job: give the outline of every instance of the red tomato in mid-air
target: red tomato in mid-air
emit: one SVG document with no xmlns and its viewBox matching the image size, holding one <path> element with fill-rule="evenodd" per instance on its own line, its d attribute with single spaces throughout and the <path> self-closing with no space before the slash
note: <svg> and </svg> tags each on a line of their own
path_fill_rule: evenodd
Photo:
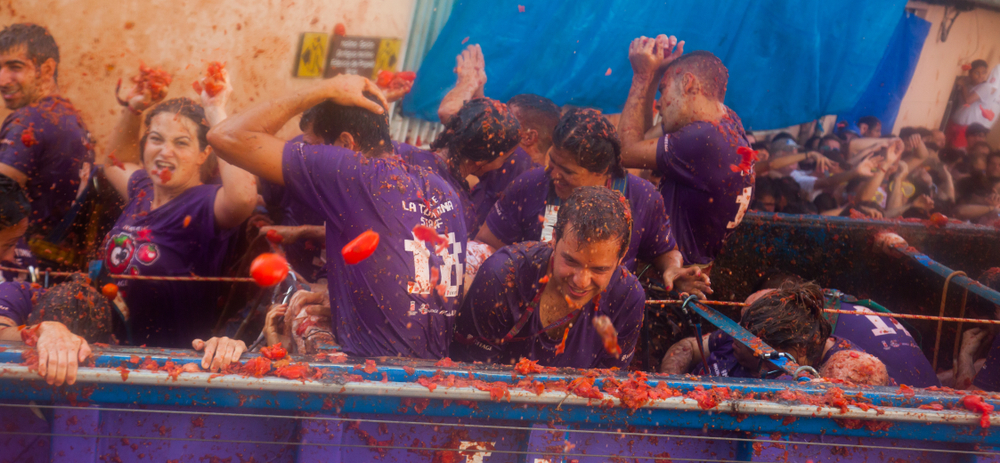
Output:
<svg viewBox="0 0 1000 463">
<path fill-rule="evenodd" d="M 253 260 L 250 267 L 250 273 L 252 277 L 259 286 L 266 287 L 272 286 L 282 281 L 288 275 L 289 267 L 285 258 L 277 254 L 271 253 L 263 253 Z"/>
</svg>

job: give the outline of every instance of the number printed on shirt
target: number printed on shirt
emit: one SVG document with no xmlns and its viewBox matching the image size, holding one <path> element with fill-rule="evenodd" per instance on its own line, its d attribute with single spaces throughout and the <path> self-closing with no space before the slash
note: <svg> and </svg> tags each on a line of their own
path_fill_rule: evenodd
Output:
<svg viewBox="0 0 1000 463">
<path fill-rule="evenodd" d="M 438 267 L 440 280 L 437 284 L 445 287 L 445 297 L 457 297 L 459 289 L 463 284 L 464 278 L 463 266 L 458 257 L 462 251 L 462 243 L 456 241 L 456 236 L 453 232 L 447 234 L 448 246 L 443 249 L 439 255 L 444 262 Z M 413 254 L 414 264 L 414 281 L 408 282 L 408 293 L 413 294 L 429 295 L 432 290 L 430 255 L 430 251 L 425 243 L 415 237 L 411 240 L 404 240 L 404 249 Z"/>
<path fill-rule="evenodd" d="M 739 209 L 734 220 L 727 223 L 727 229 L 732 229 L 740 224 L 750 204 L 752 193 L 752 187 L 746 187 L 740 196 L 738 196 L 736 201 L 739 206 Z"/>
<path fill-rule="evenodd" d="M 877 315 L 866 315 L 869 314 L 874 314 L 875 312 L 867 308 L 860 306 L 854 306 L 855 311 L 865 315 L 865 317 L 876 327 L 872 330 L 873 336 L 880 336 L 890 334 L 896 334 L 897 330 L 902 331 L 907 337 L 912 337 L 908 331 L 895 319 L 888 317 L 884 317 Z M 886 324 L 886 320 L 891 321 L 896 329 L 891 328 Z"/>
</svg>

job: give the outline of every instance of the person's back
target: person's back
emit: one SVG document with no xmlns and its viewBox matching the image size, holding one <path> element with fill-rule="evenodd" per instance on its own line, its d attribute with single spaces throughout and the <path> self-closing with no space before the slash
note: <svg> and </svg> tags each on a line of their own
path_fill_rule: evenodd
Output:
<svg viewBox="0 0 1000 463">
<path fill-rule="evenodd" d="M 832 290 L 824 290 L 828 308 L 859 312 L 856 314 L 825 314 L 833 327 L 833 335 L 846 339 L 880 360 L 885 364 L 888 375 L 898 383 L 916 387 L 940 386 L 941 384 L 926 356 L 906 329 L 897 321 L 889 317 L 880 316 L 866 306 L 850 301 L 854 299 Z"/>
<path fill-rule="evenodd" d="M 59 94 L 56 82 L 60 51 L 48 31 L 39 26 L 27 24 L 14 24 L 0 31 L 0 64 L 5 70 L 0 85 L 6 107 L 15 111 L 4 120 L 0 133 L 0 172 L 13 178 L 25 186 L 32 202 L 32 210 L 30 234 L 52 241 L 62 241 L 60 236 L 50 235 L 70 211 L 82 182 L 90 179 L 89 164 L 94 160 L 90 135 L 73 105 Z"/>
<path fill-rule="evenodd" d="M 380 235 L 379 246 L 371 256 L 351 266 L 340 256 L 327 260 L 328 287 L 336 339 L 346 353 L 362 356 L 409 356 L 423 358 L 440 358 L 446 356 L 462 280 L 467 233 L 460 199 L 448 183 L 427 171 L 392 158 L 371 159 L 344 148 L 290 143 L 285 148 L 286 186 L 301 202 L 314 205 L 326 217 L 327 249 L 339 249 L 368 229 Z M 435 250 L 435 243 L 421 241 L 412 229 L 427 224 L 447 240 L 447 244 Z"/>
</svg>

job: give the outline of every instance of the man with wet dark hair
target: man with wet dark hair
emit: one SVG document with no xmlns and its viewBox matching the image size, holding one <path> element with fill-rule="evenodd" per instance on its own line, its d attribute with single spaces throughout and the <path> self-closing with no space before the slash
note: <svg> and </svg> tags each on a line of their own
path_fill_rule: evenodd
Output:
<svg viewBox="0 0 1000 463">
<path fill-rule="evenodd" d="M 821 288 L 813 283 L 793 283 L 789 282 L 774 290 L 759 291 L 748 298 L 740 319 L 740 325 L 763 342 L 778 351 L 791 355 L 798 364 L 822 368 L 840 351 L 858 351 L 858 359 L 863 351 L 848 340 L 831 336 L 832 328 L 823 315 L 825 300 Z M 785 373 L 762 359 L 754 350 L 721 331 L 703 336 L 702 343 L 708 362 L 703 362 L 696 338 L 685 338 L 670 348 L 662 361 L 660 372 L 668 374 L 692 373 L 705 376 L 704 363 L 708 364 L 711 376 L 758 378 L 790 378 Z M 838 357 L 835 371 L 844 378 L 851 378 L 866 384 L 884 385 L 888 380 L 883 364 L 869 358 L 853 363 Z"/>
<path fill-rule="evenodd" d="M 518 147 L 527 154 L 538 166 L 547 164 L 546 154 L 552 143 L 552 134 L 561 117 L 560 108 L 553 102 L 547 98 L 533 94 L 519 94 L 510 98 L 507 103 L 512 112 L 521 124 L 521 141 Z"/>
<path fill-rule="evenodd" d="M 343 106 L 357 106 L 385 119 L 387 105 L 373 82 L 360 76 L 341 75 L 290 94 L 256 104 L 214 126 L 207 139 L 220 157 L 277 185 L 284 185 L 291 196 L 321 214 L 325 222 L 326 249 L 339 251 L 368 229 L 380 235 L 379 243 L 366 258 L 350 264 L 340 255 L 327 260 L 327 272 L 331 277 L 327 293 L 298 292 L 293 298 L 314 298 L 318 316 L 330 317 L 336 341 L 347 354 L 358 356 L 402 356 L 432 359 L 446 357 L 463 281 L 467 235 L 460 198 L 446 181 L 424 169 L 408 165 L 392 154 L 391 145 L 378 144 L 388 133 L 388 124 L 378 124 L 379 134 L 371 138 L 348 132 L 334 133 L 335 145 L 308 145 L 279 139 L 273 135 L 296 115 L 328 99 Z M 432 243 L 427 230 L 417 229 L 421 224 L 438 234 Z M 357 153 L 360 146 L 372 146 L 372 151 Z"/>
<path fill-rule="evenodd" d="M 631 43 L 629 55 L 634 74 L 631 89 L 620 120 L 623 165 L 628 168 L 654 169 L 661 173 L 660 189 L 673 231 L 686 264 L 709 265 L 720 251 L 725 240 L 739 224 L 752 201 L 754 179 L 753 160 L 738 153 L 739 148 L 750 149 L 739 117 L 724 104 L 728 75 L 727 69 L 717 57 L 705 50 L 683 55 L 683 41 L 661 35 L 655 38 L 639 37 Z M 650 110 L 657 90 L 661 93 L 659 108 L 663 137 L 645 140 L 644 136 L 652 125 L 653 115 Z"/>
<path fill-rule="evenodd" d="M 554 231 L 555 241 L 550 245 L 537 242 L 525 242 L 501 248 L 484 263 L 463 302 L 457 318 L 451 356 L 459 361 L 511 364 L 522 358 L 538 361 L 540 365 L 582 368 L 625 368 L 631 360 L 642 323 L 645 295 L 636 277 L 619 264 L 629 246 L 632 225 L 626 199 L 614 190 L 602 187 L 579 187 L 563 204 Z"/>
<path fill-rule="evenodd" d="M 508 104 L 503 106 L 492 104 L 493 108 L 482 107 L 482 101 L 477 104 L 469 105 L 473 100 L 493 101 L 484 97 L 483 88 L 486 82 L 485 63 L 479 44 L 471 44 L 457 58 L 457 81 L 455 87 L 447 93 L 440 104 L 438 114 L 446 129 L 430 147 L 446 157 L 451 165 L 455 163 L 452 151 L 461 151 L 460 145 L 473 146 L 469 142 L 476 138 L 482 139 L 479 143 L 500 141 L 504 145 L 514 142 L 512 149 L 504 149 L 498 157 L 489 156 L 490 162 L 478 168 L 474 175 L 478 181 L 472 186 L 467 198 L 473 206 L 476 220 L 470 223 L 469 233 L 473 236 L 486 219 L 491 209 L 505 188 L 522 173 L 543 164 L 545 151 L 537 152 L 551 137 L 552 123 L 547 132 L 544 127 L 544 113 L 553 109 L 544 105 L 543 99 L 554 107 L 556 121 L 559 116 L 558 107 L 544 98 L 533 95 L 519 95 L 512 98 Z M 516 124 L 516 134 L 510 132 L 509 128 L 514 126 L 505 114 L 490 117 L 488 113 L 480 114 L 481 109 L 503 109 Z M 469 189 L 463 177 L 453 182 L 457 190 Z M 398 150 L 404 155 L 414 150 L 400 143 Z M 418 155 L 430 162 L 432 169 L 437 161 L 424 155 Z M 444 152 L 445 144 L 457 145 Z M 454 120 L 457 115 L 464 120 L 457 124 Z M 517 108 L 511 104 L 521 104 Z"/>
<path fill-rule="evenodd" d="M 478 192 L 470 186 L 466 177 L 473 176 L 481 180 L 490 178 L 491 173 L 503 169 L 517 146 L 519 125 L 505 104 L 488 98 L 475 98 L 465 102 L 457 113 L 448 119 L 443 130 L 430 145 L 431 151 L 426 151 L 404 143 L 397 144 L 397 151 L 401 158 L 408 163 L 425 167 L 450 183 L 462 199 L 469 238 L 473 238 L 496 200 L 496 194 L 487 195 L 477 183 Z M 491 190 L 497 186 L 492 183 L 500 177 L 494 177 L 491 181 Z M 480 202 L 475 202 L 473 197 L 478 197 Z"/>
<path fill-rule="evenodd" d="M 856 298 L 834 289 L 823 289 L 824 308 L 844 310 L 857 313 L 849 314 L 823 312 L 823 315 L 832 327 L 832 338 L 827 341 L 826 350 L 834 347 L 834 338 L 842 338 L 857 346 L 861 350 L 872 354 L 886 366 L 887 374 L 898 383 L 914 387 L 940 386 L 941 384 L 930 362 L 908 330 L 895 318 L 880 316 L 879 313 L 890 313 L 889 310 L 870 300 L 860 301 Z M 774 269 L 765 273 L 756 286 L 753 298 L 757 298 L 787 286 L 805 285 L 805 280 L 797 275 Z"/>
<path fill-rule="evenodd" d="M 59 94 L 57 79 L 59 49 L 50 33 L 43 27 L 32 24 L 13 24 L 0 31 L 0 92 L 7 108 L 13 110 L 0 127 L 0 173 L 9 176 L 25 187 L 32 203 L 32 214 L 29 221 L 29 239 L 34 249 L 47 249 L 51 252 L 69 251 L 71 264 L 79 257 L 73 240 L 60 247 L 66 237 L 65 229 L 75 221 L 77 213 L 72 207 L 82 183 L 90 180 L 90 166 L 94 160 L 90 135 L 72 104 Z"/>
</svg>

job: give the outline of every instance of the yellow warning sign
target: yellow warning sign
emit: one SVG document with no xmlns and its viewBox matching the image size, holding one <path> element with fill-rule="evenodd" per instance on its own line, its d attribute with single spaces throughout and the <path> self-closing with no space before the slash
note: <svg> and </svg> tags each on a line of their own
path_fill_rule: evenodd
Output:
<svg viewBox="0 0 1000 463">
<path fill-rule="evenodd" d="M 326 33 L 307 32 L 302 34 L 297 66 L 295 74 L 296 77 L 322 77 L 325 65 L 328 36 Z"/>
<path fill-rule="evenodd" d="M 395 71 L 398 62 L 401 45 L 401 40 L 393 38 L 382 38 L 376 56 L 374 68 L 370 79 L 377 80 L 379 71 L 384 70 L 391 71 Z"/>
</svg>

